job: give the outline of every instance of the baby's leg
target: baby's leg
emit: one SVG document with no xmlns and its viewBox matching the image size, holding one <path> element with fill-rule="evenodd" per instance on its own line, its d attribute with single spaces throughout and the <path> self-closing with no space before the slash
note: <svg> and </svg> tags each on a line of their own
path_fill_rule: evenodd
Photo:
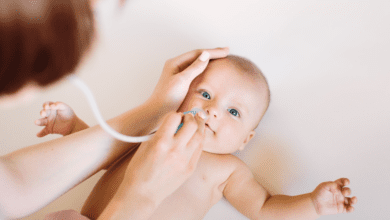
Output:
<svg viewBox="0 0 390 220">
<path fill-rule="evenodd" d="M 123 158 L 118 161 L 107 170 L 107 171 L 101 178 L 95 186 L 84 204 L 82 209 L 81 214 L 91 219 L 97 219 L 101 214 L 114 196 L 123 180 L 127 167 L 132 158 L 137 150 L 139 145 L 136 147 Z"/>
</svg>

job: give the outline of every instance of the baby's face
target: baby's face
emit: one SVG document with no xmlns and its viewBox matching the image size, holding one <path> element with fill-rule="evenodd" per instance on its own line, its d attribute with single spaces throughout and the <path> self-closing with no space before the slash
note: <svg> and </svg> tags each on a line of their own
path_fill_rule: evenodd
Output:
<svg viewBox="0 0 390 220">
<path fill-rule="evenodd" d="M 211 153 L 224 154 L 232 153 L 238 150 L 242 150 L 255 133 L 254 128 L 262 116 L 267 104 L 266 92 L 267 92 L 264 81 L 256 80 L 246 74 L 241 72 L 227 59 L 219 59 L 210 63 L 205 72 L 194 79 L 184 100 L 178 111 L 183 112 L 188 111 L 195 107 L 201 108 L 207 113 L 209 117 L 206 122 L 205 137 L 205 142 L 203 150 Z"/>
</svg>

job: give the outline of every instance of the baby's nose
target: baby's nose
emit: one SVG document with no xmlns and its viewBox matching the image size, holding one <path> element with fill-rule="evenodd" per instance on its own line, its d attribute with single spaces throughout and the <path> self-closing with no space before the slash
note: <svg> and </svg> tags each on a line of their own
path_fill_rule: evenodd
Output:
<svg viewBox="0 0 390 220">
<path fill-rule="evenodd" d="M 217 110 L 214 108 L 208 108 L 207 107 L 206 112 L 210 117 L 215 117 L 216 119 L 217 115 Z"/>
</svg>

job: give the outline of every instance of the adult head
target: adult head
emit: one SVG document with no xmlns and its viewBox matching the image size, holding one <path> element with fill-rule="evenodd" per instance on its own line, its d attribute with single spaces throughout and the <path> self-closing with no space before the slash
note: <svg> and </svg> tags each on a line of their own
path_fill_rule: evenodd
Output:
<svg viewBox="0 0 390 220">
<path fill-rule="evenodd" d="M 94 20 L 90 0 L 42 0 L 38 1 L 14 0 L 12 1 L 0 1 L 0 101 L 16 99 L 25 91 L 31 88 L 48 86 L 58 81 L 67 75 L 73 73 L 85 54 L 91 46 L 94 35 Z"/>
</svg>

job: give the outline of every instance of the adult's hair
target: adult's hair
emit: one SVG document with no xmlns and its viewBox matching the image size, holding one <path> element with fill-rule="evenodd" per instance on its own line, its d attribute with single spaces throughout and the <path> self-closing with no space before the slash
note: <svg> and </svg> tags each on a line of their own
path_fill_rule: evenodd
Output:
<svg viewBox="0 0 390 220">
<path fill-rule="evenodd" d="M 89 0 L 0 0 L 0 96 L 17 92 L 17 91 L 30 82 L 36 83 L 40 86 L 45 86 L 55 82 L 74 71 L 81 60 L 84 54 L 90 48 L 94 34 L 94 19 L 92 9 Z"/>
</svg>

